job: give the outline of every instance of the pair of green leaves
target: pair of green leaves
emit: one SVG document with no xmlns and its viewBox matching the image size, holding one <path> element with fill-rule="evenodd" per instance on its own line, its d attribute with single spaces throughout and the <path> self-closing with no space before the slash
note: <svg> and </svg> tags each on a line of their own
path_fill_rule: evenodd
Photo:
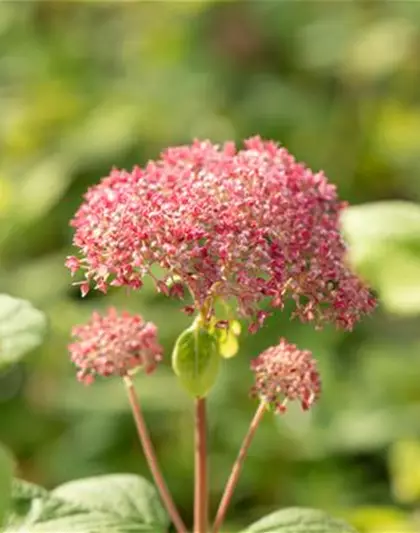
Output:
<svg viewBox="0 0 420 533">
<path fill-rule="evenodd" d="M 230 358 L 236 355 L 239 347 L 238 338 L 240 331 L 240 324 L 233 320 L 227 322 L 226 327 L 218 328 L 215 319 L 206 326 L 198 317 L 190 328 L 186 329 L 177 339 L 172 356 L 172 366 L 181 383 L 190 394 L 196 397 L 203 397 L 207 395 L 216 381 L 220 366 L 221 358 Z"/>
<path fill-rule="evenodd" d="M 21 531 L 31 533 L 167 533 L 169 526 L 168 519 L 155 490 L 149 482 L 139 476 L 127 474 L 116 474 L 73 481 L 62 485 L 50 492 L 38 486 L 19 480 L 14 481 L 11 500 L 12 505 L 5 526 L 4 533 L 16 533 Z M 343 522 L 329 516 L 322 511 L 302 508 L 289 508 L 274 513 L 253 524 L 241 533 L 356 533 L 354 529 Z"/>
</svg>

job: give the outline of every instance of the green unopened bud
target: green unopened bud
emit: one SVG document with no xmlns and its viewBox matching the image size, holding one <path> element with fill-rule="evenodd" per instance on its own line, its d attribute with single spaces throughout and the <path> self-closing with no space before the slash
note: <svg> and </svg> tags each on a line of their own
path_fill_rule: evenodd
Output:
<svg viewBox="0 0 420 533">
<path fill-rule="evenodd" d="M 217 378 L 220 362 L 219 349 L 217 337 L 215 332 L 211 332 L 202 325 L 197 319 L 193 325 L 182 333 L 178 338 L 175 345 L 172 356 L 172 366 L 175 373 L 186 390 L 195 397 L 202 397 L 206 396 L 214 384 Z"/>
</svg>

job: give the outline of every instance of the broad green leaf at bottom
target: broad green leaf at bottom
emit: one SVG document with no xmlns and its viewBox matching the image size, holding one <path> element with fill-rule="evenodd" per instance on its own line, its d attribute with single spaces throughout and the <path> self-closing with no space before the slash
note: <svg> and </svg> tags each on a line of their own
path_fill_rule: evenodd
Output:
<svg viewBox="0 0 420 533">
<path fill-rule="evenodd" d="M 4 533 L 157 533 L 166 533 L 168 526 L 168 519 L 161 505 L 156 492 L 152 485 L 141 477 L 127 474 L 117 474 L 77 480 L 67 483 L 50 492 L 42 488 L 16 479 L 12 496 L 12 508 Z"/>
<path fill-rule="evenodd" d="M 118 517 L 148 524 L 154 524 L 166 528 L 168 520 L 155 489 L 148 481 L 138 476 L 129 474 L 111 474 L 113 475 L 100 476 L 72 481 L 62 485 L 51 492 L 52 496 L 76 505 L 87 506 L 90 510 L 114 515 Z"/>
<path fill-rule="evenodd" d="M 296 507 L 281 510 L 273 513 L 261 519 L 253 524 L 241 533 L 357 533 L 355 529 L 341 520 L 332 517 L 323 511 L 309 508 L 300 508 Z"/>
</svg>

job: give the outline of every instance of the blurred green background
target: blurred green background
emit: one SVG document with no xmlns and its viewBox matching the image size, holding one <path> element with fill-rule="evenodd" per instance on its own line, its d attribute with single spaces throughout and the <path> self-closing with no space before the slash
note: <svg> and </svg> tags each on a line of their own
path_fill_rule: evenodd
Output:
<svg viewBox="0 0 420 533">
<path fill-rule="evenodd" d="M 83 302 L 62 263 L 71 250 L 72 231 L 67 225 L 81 201 L 81 194 L 114 166 L 129 168 L 156 156 L 164 147 L 202 137 L 216 141 L 239 140 L 257 133 L 278 140 L 314 169 L 324 169 L 344 198 L 355 204 L 386 199 L 420 200 L 420 3 L 415 1 L 236 1 L 225 3 L 208 0 L 195 2 L 83 3 L 41 1 L 0 3 L 0 291 L 31 300 L 50 317 L 48 341 L 21 364 L 0 372 L 0 439 L 17 454 L 20 476 L 49 487 L 77 477 L 123 471 L 149 475 L 140 451 L 120 382 L 110 380 L 86 389 L 77 383 L 65 349 L 71 325 L 85 321 L 93 309 L 112 305 L 140 312 L 159 325 L 168 360 L 175 337 L 188 322 L 176 302 L 170 302 L 147 285 L 141 292 L 128 295 L 117 289 L 105 297 L 92 292 Z M 420 322 L 416 308 L 393 315 L 380 308 L 350 335 L 328 328 L 321 333 L 276 314 L 256 336 L 244 335 L 240 356 L 225 363 L 220 381 L 210 398 L 211 500 L 215 510 L 223 483 L 256 405 L 247 397 L 252 381 L 248 360 L 283 335 L 318 356 L 325 384 L 322 399 L 313 413 L 303 414 L 296 408 L 280 419 L 267 416 L 253 446 L 232 505 L 226 530 L 230 532 L 279 507 L 295 505 L 319 507 L 350 519 L 363 533 L 419 533 L 417 506 L 420 496 Z M 171 489 L 190 523 L 192 510 L 192 447 L 191 404 L 166 367 L 138 384 L 148 421 Z"/>
</svg>

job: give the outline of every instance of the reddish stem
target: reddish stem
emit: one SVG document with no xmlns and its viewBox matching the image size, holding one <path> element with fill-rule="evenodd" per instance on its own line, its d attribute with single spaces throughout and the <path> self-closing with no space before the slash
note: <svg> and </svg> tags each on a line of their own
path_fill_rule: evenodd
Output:
<svg viewBox="0 0 420 533">
<path fill-rule="evenodd" d="M 127 375 L 124 379 L 135 423 L 147 462 L 162 500 L 171 519 L 178 533 L 187 533 L 187 529 L 182 520 L 175 505 L 167 486 L 159 466 L 155 452 L 141 409 L 138 396 L 137 395 L 132 381 Z"/>
<path fill-rule="evenodd" d="M 234 491 L 238 481 L 239 477 L 247 452 L 260 422 L 266 410 L 265 404 L 261 402 L 251 422 L 247 433 L 244 439 L 228 480 L 221 500 L 219 506 L 213 526 L 212 533 L 217 533 L 222 525 Z"/>
<path fill-rule="evenodd" d="M 195 401 L 195 478 L 194 501 L 194 533 L 206 533 L 208 524 L 208 493 L 207 470 L 207 451 L 206 410 L 206 402 L 204 398 L 197 398 Z"/>
</svg>

